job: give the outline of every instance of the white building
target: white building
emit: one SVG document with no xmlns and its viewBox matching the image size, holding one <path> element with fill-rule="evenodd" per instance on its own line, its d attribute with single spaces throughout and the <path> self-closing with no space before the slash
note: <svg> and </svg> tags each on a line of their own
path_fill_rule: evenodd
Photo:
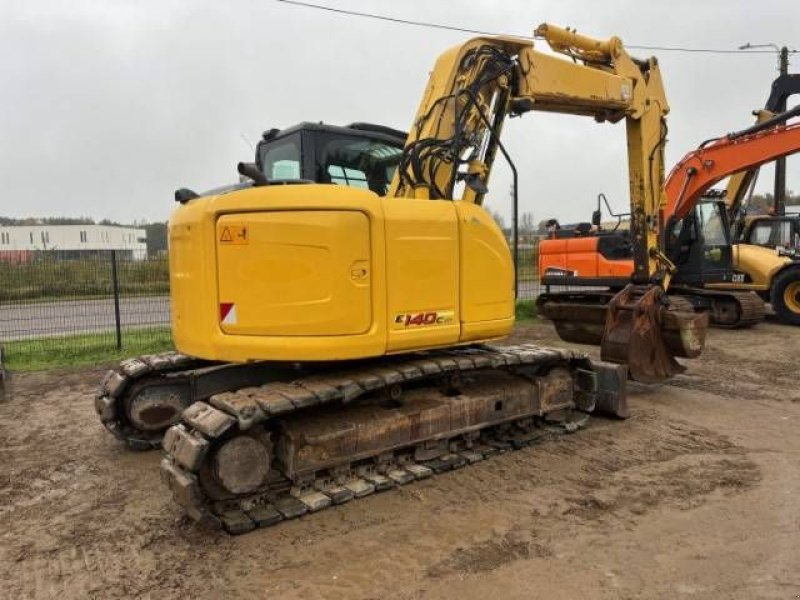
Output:
<svg viewBox="0 0 800 600">
<path fill-rule="evenodd" d="M 143 259 L 147 256 L 146 233 L 144 229 L 105 225 L 81 224 L 83 225 L 34 225 L 0 226 L 0 259 L 25 260 L 37 251 L 55 251 L 68 255 L 95 251 L 117 250 L 134 259 Z"/>
</svg>

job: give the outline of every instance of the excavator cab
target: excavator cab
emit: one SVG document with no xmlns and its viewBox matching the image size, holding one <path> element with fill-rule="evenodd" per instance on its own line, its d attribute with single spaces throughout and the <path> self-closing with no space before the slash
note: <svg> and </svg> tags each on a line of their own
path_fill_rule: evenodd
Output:
<svg viewBox="0 0 800 600">
<path fill-rule="evenodd" d="M 666 243 L 667 254 L 678 269 L 672 281 L 676 284 L 701 286 L 705 283 L 731 282 L 733 274 L 733 259 L 729 225 L 725 205 L 718 194 L 706 196 L 685 218 L 673 224 L 669 231 Z"/>
<path fill-rule="evenodd" d="M 800 217 L 796 214 L 791 215 L 787 214 L 782 216 L 772 215 L 757 215 L 743 218 L 742 229 L 738 241 L 745 244 L 762 246 L 776 249 L 780 254 L 800 258 Z"/>
<path fill-rule="evenodd" d="M 256 148 L 255 166 L 268 183 L 291 183 L 304 182 L 327 183 L 367 189 L 381 196 L 385 195 L 399 163 L 407 133 L 383 126 L 364 123 L 356 123 L 343 127 L 305 122 L 284 130 L 272 129 L 265 131 Z"/>
</svg>

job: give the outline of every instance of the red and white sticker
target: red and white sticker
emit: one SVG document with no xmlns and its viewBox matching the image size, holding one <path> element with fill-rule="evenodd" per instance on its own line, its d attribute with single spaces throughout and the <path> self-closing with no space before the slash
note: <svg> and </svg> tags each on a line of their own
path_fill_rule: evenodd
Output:
<svg viewBox="0 0 800 600">
<path fill-rule="evenodd" d="M 236 308 L 234 303 L 220 303 L 220 320 L 223 325 L 233 325 L 237 323 L 237 319 Z"/>
</svg>

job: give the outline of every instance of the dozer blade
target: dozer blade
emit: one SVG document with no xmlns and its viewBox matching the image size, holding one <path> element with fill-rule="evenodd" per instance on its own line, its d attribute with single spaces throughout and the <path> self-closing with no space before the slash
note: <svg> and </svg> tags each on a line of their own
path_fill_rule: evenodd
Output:
<svg viewBox="0 0 800 600">
<path fill-rule="evenodd" d="M 541 295 L 537 302 L 541 314 L 554 322 L 559 337 L 568 342 L 601 346 L 602 360 L 620 364 L 627 364 L 631 379 L 645 383 L 660 382 L 684 370 L 674 357 L 695 358 L 703 351 L 708 323 L 708 314 L 684 311 L 682 306 L 670 309 L 668 297 L 659 286 L 631 284 L 615 295 L 609 292 L 559 293 Z"/>
</svg>

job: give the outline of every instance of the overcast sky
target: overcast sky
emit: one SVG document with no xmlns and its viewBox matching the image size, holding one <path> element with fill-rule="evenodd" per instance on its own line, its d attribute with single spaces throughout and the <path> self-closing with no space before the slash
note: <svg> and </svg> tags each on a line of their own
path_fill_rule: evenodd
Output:
<svg viewBox="0 0 800 600">
<path fill-rule="evenodd" d="M 85 216 L 123 221 L 167 219 L 175 187 L 204 190 L 236 179 L 235 162 L 253 158 L 245 138 L 254 143 L 263 130 L 309 120 L 340 124 L 366 120 L 408 130 L 434 60 L 441 51 L 470 37 L 466 34 L 338 15 L 270 0 L 204 1 L 199 0 L 115 1 L 1 0 L 0 9 L 0 216 Z M 476 29 L 528 36 L 541 21 L 571 27 L 597 38 L 620 36 L 627 45 L 656 45 L 732 49 L 747 42 L 785 44 L 800 50 L 800 0 L 672 0 L 668 2 L 621 1 L 441 0 L 311 0 L 329 6 Z M 586 118 L 530 113 L 507 124 L 503 137 L 521 173 L 520 204 L 538 220 L 554 216 L 564 221 L 587 220 L 598 192 L 604 191 L 618 210 L 628 206 L 624 126 L 600 125 Z M 764 104 L 777 67 L 776 54 L 699 54 L 630 50 L 635 56 L 658 55 L 670 104 L 667 167 L 703 140 L 750 125 L 752 110 Z M 509 215 L 509 171 L 498 165 L 490 183 L 489 206 Z M 800 191 L 800 157 L 789 159 L 788 187 Z M 790 70 L 800 71 L 800 54 L 790 55 Z M 765 172 L 758 187 L 770 191 Z"/>
</svg>

